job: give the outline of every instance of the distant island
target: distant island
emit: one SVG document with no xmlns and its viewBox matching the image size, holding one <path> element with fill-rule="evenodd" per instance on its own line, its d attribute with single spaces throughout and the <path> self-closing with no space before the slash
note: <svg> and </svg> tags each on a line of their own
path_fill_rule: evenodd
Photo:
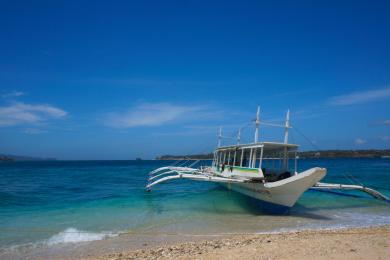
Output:
<svg viewBox="0 0 390 260">
<path fill-rule="evenodd" d="M 54 158 L 41 158 L 25 156 L 12 155 L 4 154 L 0 154 L 0 162 L 3 161 L 23 161 L 50 161 L 57 160 Z"/>
<path fill-rule="evenodd" d="M 390 157 L 390 149 L 381 150 L 373 149 L 367 150 L 330 150 L 310 151 L 306 151 L 298 152 L 298 156 L 302 159 L 309 158 L 386 158 Z M 212 153 L 207 154 L 183 155 L 164 155 L 156 157 L 156 160 L 210 160 L 214 158 Z"/>
<path fill-rule="evenodd" d="M 2 155 L 0 155 L 0 161 L 12 161 L 14 160 L 10 157 Z"/>
</svg>

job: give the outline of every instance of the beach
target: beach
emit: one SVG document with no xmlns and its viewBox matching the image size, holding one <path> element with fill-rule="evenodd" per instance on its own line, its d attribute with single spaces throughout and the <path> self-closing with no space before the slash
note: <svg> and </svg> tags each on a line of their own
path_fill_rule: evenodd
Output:
<svg viewBox="0 0 390 260">
<path fill-rule="evenodd" d="M 312 230 L 291 232 L 275 234 L 239 235 L 232 236 L 221 239 L 206 240 L 168 245 L 150 248 L 119 252 L 100 256 L 94 255 L 83 259 L 100 259 L 104 260 L 125 259 L 240 259 L 353 259 L 387 259 L 390 254 L 390 225 L 385 226 L 360 228 L 325 230 Z"/>
</svg>

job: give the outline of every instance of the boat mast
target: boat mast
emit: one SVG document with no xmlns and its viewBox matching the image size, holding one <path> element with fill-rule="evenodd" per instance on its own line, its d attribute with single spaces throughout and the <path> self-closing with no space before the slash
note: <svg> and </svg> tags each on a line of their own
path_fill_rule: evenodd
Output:
<svg viewBox="0 0 390 260">
<path fill-rule="evenodd" d="M 241 140 L 241 126 L 238 130 L 237 139 L 237 145 L 239 145 Z"/>
<path fill-rule="evenodd" d="M 216 151 L 214 154 L 214 158 L 213 163 L 214 161 L 214 166 L 218 167 L 219 163 L 220 164 L 222 152 L 220 151 Z M 217 143 L 218 149 L 221 145 L 222 133 L 222 128 L 221 125 L 219 129 L 218 140 L 218 145 Z"/>
<path fill-rule="evenodd" d="M 255 134 L 254 143 L 257 143 L 258 141 L 259 133 L 260 117 L 260 106 L 258 106 L 257 109 L 256 119 L 255 123 L 256 127 Z"/>
<path fill-rule="evenodd" d="M 290 110 L 287 110 L 285 125 L 284 143 L 287 144 L 288 142 L 288 131 L 290 127 Z"/>
<path fill-rule="evenodd" d="M 218 148 L 221 147 L 222 132 L 222 127 L 219 128 L 218 143 Z"/>
<path fill-rule="evenodd" d="M 287 144 L 288 144 L 288 131 L 290 127 L 290 123 L 289 120 L 290 116 L 290 112 L 288 108 L 286 115 L 285 128 L 284 143 Z M 284 169 L 288 170 L 288 158 L 287 147 L 285 147 L 284 150 L 284 160 L 283 165 Z"/>
</svg>

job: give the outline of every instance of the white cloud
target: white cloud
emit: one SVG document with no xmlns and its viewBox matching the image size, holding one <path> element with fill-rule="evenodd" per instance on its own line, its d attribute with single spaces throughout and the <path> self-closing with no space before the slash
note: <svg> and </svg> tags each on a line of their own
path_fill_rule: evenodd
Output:
<svg viewBox="0 0 390 260">
<path fill-rule="evenodd" d="M 358 104 L 370 102 L 377 100 L 389 98 L 390 96 L 390 86 L 385 88 L 372 90 L 357 92 L 350 93 L 345 95 L 336 96 L 331 98 L 328 100 L 328 104 L 336 106 L 341 106 Z"/>
<path fill-rule="evenodd" d="M 113 85 L 133 87 L 160 87 L 185 86 L 190 87 L 188 86 L 201 87 L 211 87 L 225 85 L 231 85 L 235 83 L 231 81 L 224 81 L 218 80 L 214 81 L 202 80 L 188 80 L 170 79 L 148 78 L 103 78 L 97 77 L 99 78 L 88 78 L 83 80 L 83 82 L 93 83 L 106 84 L 111 86 Z"/>
<path fill-rule="evenodd" d="M 192 119 L 202 117 L 206 118 L 215 115 L 213 112 L 208 112 L 206 106 L 191 106 L 179 105 L 168 103 L 142 103 L 132 108 L 126 112 L 120 113 L 110 113 L 105 116 L 105 123 L 110 126 L 121 128 L 129 128 L 143 126 L 159 126 L 167 123 L 171 123 L 179 120 L 188 119 Z"/>
<path fill-rule="evenodd" d="M 378 138 L 384 142 L 390 141 L 390 136 L 381 136 Z"/>
<path fill-rule="evenodd" d="M 28 128 L 24 130 L 23 133 L 33 135 L 37 134 L 46 133 L 47 131 L 37 128 Z"/>
<path fill-rule="evenodd" d="M 364 139 L 360 138 L 356 138 L 355 140 L 355 144 L 359 144 L 358 145 L 366 143 L 366 141 Z"/>
<path fill-rule="evenodd" d="M 67 112 L 59 108 L 52 106 L 44 104 L 32 105 L 18 102 L 7 106 L 0 107 L 0 127 L 9 126 L 28 124 L 33 124 L 43 122 L 52 119 L 61 118 L 67 115 Z"/>
<path fill-rule="evenodd" d="M 381 125 L 390 125 L 390 119 L 385 119 L 387 120 L 383 120 L 376 123 L 376 124 Z"/>
<path fill-rule="evenodd" d="M 14 91 L 12 92 L 6 93 L 1 95 L 2 98 L 12 98 L 21 96 L 25 95 L 25 93 L 21 91 Z"/>
</svg>

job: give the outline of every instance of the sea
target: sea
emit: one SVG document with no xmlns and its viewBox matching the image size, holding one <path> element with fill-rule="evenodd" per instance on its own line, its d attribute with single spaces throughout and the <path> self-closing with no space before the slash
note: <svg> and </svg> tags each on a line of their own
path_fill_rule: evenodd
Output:
<svg viewBox="0 0 390 260">
<path fill-rule="evenodd" d="M 148 174 L 152 170 L 172 163 L 172 161 L 147 160 L 137 161 L 51 161 L 5 162 L 0 163 L 0 258 L 44 258 L 61 255 L 78 254 L 84 255 L 93 250 L 105 253 L 126 248 L 132 245 L 136 248 L 168 241 L 179 241 L 236 234 L 271 233 L 310 229 L 330 229 L 372 226 L 390 224 L 390 203 L 372 198 L 364 193 L 343 191 L 331 192 L 307 191 L 288 212 L 274 214 L 257 201 L 212 183 L 190 181 L 181 179 L 158 185 L 150 193 L 145 190 Z M 334 158 L 336 159 L 299 159 L 299 170 L 318 166 L 327 168 L 328 172 L 323 181 L 332 183 L 361 184 L 373 188 L 390 197 L 390 159 Z M 211 161 L 201 161 L 203 165 L 211 164 Z"/>
</svg>

